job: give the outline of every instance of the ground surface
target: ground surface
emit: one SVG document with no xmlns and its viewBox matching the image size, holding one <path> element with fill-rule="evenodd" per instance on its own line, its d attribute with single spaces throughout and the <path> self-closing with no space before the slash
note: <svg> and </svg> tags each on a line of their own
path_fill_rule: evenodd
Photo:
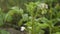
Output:
<svg viewBox="0 0 60 34">
<path fill-rule="evenodd" d="M 12 28 L 0 28 L 1 30 L 5 30 L 9 32 L 11 33 L 9 34 L 26 34 L 26 32 L 22 32 Z"/>
</svg>

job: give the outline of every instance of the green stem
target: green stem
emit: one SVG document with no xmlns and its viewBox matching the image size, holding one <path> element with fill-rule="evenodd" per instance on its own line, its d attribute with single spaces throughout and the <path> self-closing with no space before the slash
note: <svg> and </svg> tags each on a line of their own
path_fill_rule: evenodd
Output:
<svg viewBox="0 0 60 34">
<path fill-rule="evenodd" d="M 50 7 L 51 12 L 50 15 L 50 20 L 52 20 L 52 4 L 51 2 Z M 52 34 L 52 23 L 51 25 L 52 21 L 50 24 L 49 30 L 50 28 L 50 34 Z"/>
<path fill-rule="evenodd" d="M 50 30 L 50 34 L 52 34 L 52 30 L 50 26 L 49 28 Z"/>
<path fill-rule="evenodd" d="M 32 34 L 36 33 L 34 31 L 34 16 L 32 19 Z"/>
<path fill-rule="evenodd" d="M 31 13 L 32 19 L 31 23 L 32 21 L 32 29 L 31 33 L 34 34 L 35 34 L 34 27 L 35 29 L 34 24 L 34 13 L 33 12 Z"/>
</svg>

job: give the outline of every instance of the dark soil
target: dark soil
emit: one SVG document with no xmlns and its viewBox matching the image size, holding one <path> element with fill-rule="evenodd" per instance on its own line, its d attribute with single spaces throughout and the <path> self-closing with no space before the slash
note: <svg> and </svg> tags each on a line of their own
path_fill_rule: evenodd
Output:
<svg viewBox="0 0 60 34">
<path fill-rule="evenodd" d="M 1 30 L 5 30 L 9 32 L 11 33 L 9 34 L 28 34 L 24 31 L 22 32 L 17 30 L 13 28 L 0 28 Z"/>
</svg>

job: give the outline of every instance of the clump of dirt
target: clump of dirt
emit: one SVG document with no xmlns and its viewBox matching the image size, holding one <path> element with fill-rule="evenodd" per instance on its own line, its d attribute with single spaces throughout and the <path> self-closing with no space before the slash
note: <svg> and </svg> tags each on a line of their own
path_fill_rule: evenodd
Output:
<svg viewBox="0 0 60 34">
<path fill-rule="evenodd" d="M 17 30 L 13 28 L 0 28 L 1 30 L 5 30 L 9 32 L 11 33 L 9 34 L 28 34 L 24 31 L 22 32 Z"/>
</svg>

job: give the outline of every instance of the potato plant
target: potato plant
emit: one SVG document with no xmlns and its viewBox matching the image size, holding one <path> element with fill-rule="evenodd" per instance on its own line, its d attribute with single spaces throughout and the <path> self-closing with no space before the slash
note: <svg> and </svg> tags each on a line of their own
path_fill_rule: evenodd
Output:
<svg viewBox="0 0 60 34">
<path fill-rule="evenodd" d="M 60 34 L 60 10 L 59 6 L 60 8 L 60 3 L 56 0 L 55 1 L 53 0 L 50 1 L 46 0 L 45 1 L 41 2 L 43 1 L 38 1 L 34 2 L 24 3 L 25 9 L 23 9 L 18 6 L 14 6 L 8 9 L 10 10 L 6 13 L 3 12 L 1 8 L 0 11 L 1 18 L 0 16 L 1 19 L 0 22 L 0 26 L 10 25 L 8 26 L 9 28 L 9 26 L 13 28 L 18 28 L 19 31 L 20 29 L 20 27 L 23 26 L 25 27 L 25 32 L 26 30 L 28 34 Z M 49 4 L 49 2 L 50 2 L 50 3 Z"/>
</svg>

